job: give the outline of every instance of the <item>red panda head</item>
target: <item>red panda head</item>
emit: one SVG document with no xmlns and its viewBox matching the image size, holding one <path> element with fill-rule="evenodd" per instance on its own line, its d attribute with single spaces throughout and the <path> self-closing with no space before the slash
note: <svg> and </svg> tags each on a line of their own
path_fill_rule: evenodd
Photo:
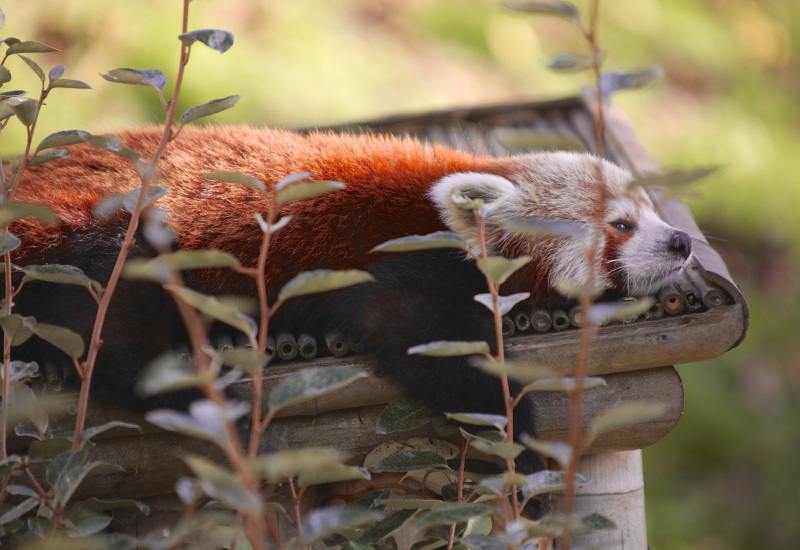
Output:
<svg viewBox="0 0 800 550">
<path fill-rule="evenodd" d="M 632 177 L 629 172 L 606 161 L 601 162 L 589 155 L 558 152 L 512 158 L 501 164 L 508 170 L 502 174 L 458 173 L 444 177 L 433 185 L 429 193 L 445 224 L 466 239 L 469 248 L 478 255 L 480 250 L 474 214 L 459 207 L 452 199 L 454 194 L 482 200 L 489 205 L 485 237 L 490 254 L 509 256 L 530 255 L 537 284 L 553 290 L 559 278 L 592 289 L 598 294 L 613 289 L 631 296 L 650 295 L 666 284 L 674 274 L 682 269 L 691 252 L 691 239 L 687 234 L 670 226 L 659 218 L 650 199 L 641 187 L 629 187 Z M 552 226 L 576 229 L 579 236 L 523 236 L 512 229 L 514 222 L 525 219 L 544 221 Z M 599 245 L 593 270 L 588 259 L 596 238 Z"/>
</svg>

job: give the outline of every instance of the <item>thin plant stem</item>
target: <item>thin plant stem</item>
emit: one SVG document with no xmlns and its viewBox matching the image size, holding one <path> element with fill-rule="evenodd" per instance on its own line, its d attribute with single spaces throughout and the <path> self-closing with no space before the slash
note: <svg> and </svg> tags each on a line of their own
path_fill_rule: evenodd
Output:
<svg viewBox="0 0 800 550">
<path fill-rule="evenodd" d="M 182 43 L 180 61 L 173 96 L 168 104 L 164 129 L 158 146 L 152 158 L 142 172 L 147 175 L 142 180 L 139 194 L 125 236 L 108 282 L 99 304 L 89 344 L 89 350 L 83 366 L 83 376 L 80 390 L 75 429 L 73 437 L 73 449 L 79 449 L 88 409 L 88 403 L 92 376 L 102 342 L 102 332 L 113 295 L 119 281 L 124 264 L 133 245 L 143 211 L 148 188 L 155 173 L 157 165 L 172 137 L 172 126 L 185 68 L 189 54 L 189 47 Z M 190 0 L 184 0 L 182 32 L 188 32 L 188 12 Z"/>
<path fill-rule="evenodd" d="M 502 364 L 505 358 L 504 353 L 504 342 L 502 332 L 502 317 L 499 312 L 498 303 L 498 289 L 496 284 L 487 278 L 487 284 L 492 300 L 492 306 L 497 352 L 497 361 Z M 504 371 L 500 377 L 505 413 L 507 419 L 505 439 L 509 443 L 513 443 L 514 435 L 514 422 L 513 415 L 515 399 L 511 396 L 509 381 L 507 375 Z M 485 219 L 477 210 L 473 210 L 476 222 L 482 258 L 488 258 L 488 250 L 486 245 L 485 228 Z M 520 505 L 515 486 L 511 486 L 511 509 L 514 519 L 520 519 Z M 516 468 L 514 459 L 506 459 L 506 467 L 508 471 L 515 472 Z"/>
<path fill-rule="evenodd" d="M 599 0 L 592 0 L 590 7 L 590 21 L 588 30 L 579 22 L 579 28 L 589 44 L 592 55 L 592 68 L 594 75 L 597 98 L 597 112 L 593 118 L 595 146 L 594 153 L 597 158 L 594 162 L 595 172 L 595 184 L 598 196 L 598 206 L 592 217 L 596 228 L 591 245 L 587 251 L 588 272 L 588 285 L 592 284 L 595 274 L 599 268 L 597 257 L 600 247 L 600 238 L 603 222 L 604 206 L 607 201 L 607 195 L 602 164 L 604 155 L 604 135 L 605 125 L 601 85 L 601 66 L 602 62 L 597 36 L 599 9 Z M 583 382 L 588 366 L 588 355 L 596 330 L 589 322 L 581 328 L 581 337 L 575 367 L 575 387 L 570 393 L 570 414 L 569 441 L 572 451 L 566 474 L 564 513 L 568 516 L 572 515 L 575 505 L 575 478 L 578 462 L 585 446 L 581 431 L 582 407 L 584 389 Z M 593 297 L 587 293 L 583 293 L 579 300 L 581 308 L 587 313 L 593 302 Z M 561 538 L 562 547 L 567 550 L 571 549 L 572 533 L 567 529 Z"/>
</svg>

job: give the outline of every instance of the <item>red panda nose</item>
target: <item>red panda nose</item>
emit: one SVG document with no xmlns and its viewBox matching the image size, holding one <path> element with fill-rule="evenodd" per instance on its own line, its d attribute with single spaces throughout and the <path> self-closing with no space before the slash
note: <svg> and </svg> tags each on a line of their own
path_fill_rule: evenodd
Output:
<svg viewBox="0 0 800 550">
<path fill-rule="evenodd" d="M 691 237 L 686 233 L 682 231 L 676 231 L 672 235 L 669 248 L 680 255 L 684 258 L 688 258 L 690 256 L 692 248 Z"/>
</svg>

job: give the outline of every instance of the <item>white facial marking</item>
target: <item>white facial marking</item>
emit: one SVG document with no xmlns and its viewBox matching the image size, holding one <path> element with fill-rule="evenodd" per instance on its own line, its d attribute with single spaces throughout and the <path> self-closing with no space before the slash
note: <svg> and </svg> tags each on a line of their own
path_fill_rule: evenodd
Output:
<svg viewBox="0 0 800 550">
<path fill-rule="evenodd" d="M 687 259 L 676 253 L 671 247 L 676 230 L 663 221 L 651 209 L 642 209 L 639 214 L 636 229 L 633 236 L 621 246 L 617 260 L 625 275 L 627 291 L 630 295 L 637 296 L 651 295 L 667 284 L 683 268 Z"/>
<path fill-rule="evenodd" d="M 454 204 L 451 198 L 455 189 L 471 199 L 481 198 L 487 202 L 500 201 L 486 221 L 486 237 L 489 253 L 499 254 L 512 241 L 518 253 L 532 255 L 534 264 L 546 270 L 552 287 L 556 279 L 564 279 L 599 293 L 612 288 L 615 280 L 625 280 L 625 291 L 630 295 L 651 295 L 668 283 L 687 261 L 674 247 L 676 230 L 659 218 L 644 190 L 627 188 L 632 176 L 628 171 L 603 160 L 602 167 L 607 199 L 603 227 L 597 227 L 591 221 L 596 202 L 597 159 L 589 155 L 570 153 L 546 153 L 508 159 L 515 171 L 511 180 L 495 175 L 479 173 L 457 173 L 444 177 L 431 187 L 429 194 L 446 226 L 466 239 L 471 250 L 476 253 L 480 250 L 473 213 Z M 503 223 L 523 217 L 577 223 L 583 227 L 585 234 L 580 239 L 547 236 L 522 238 L 509 232 Z M 606 232 L 618 230 L 611 226 L 618 220 L 631 225 L 630 234 L 626 234 L 615 258 L 607 266 L 602 255 L 607 242 Z M 588 252 L 595 243 L 594 234 L 598 231 L 598 252 L 595 259 L 595 269 L 589 269 Z M 615 237 L 613 233 L 608 233 L 610 240 Z"/>
</svg>

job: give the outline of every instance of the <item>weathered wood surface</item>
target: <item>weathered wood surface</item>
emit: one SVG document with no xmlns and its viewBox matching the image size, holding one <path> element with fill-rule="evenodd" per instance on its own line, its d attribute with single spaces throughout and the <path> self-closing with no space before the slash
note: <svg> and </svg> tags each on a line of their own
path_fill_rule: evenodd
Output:
<svg viewBox="0 0 800 550">
<path fill-rule="evenodd" d="M 225 462 L 219 450 L 209 443 L 150 427 L 142 434 L 127 431 L 114 437 L 97 437 L 92 460 L 103 460 L 122 466 L 124 473 L 91 477 L 82 484 L 80 494 L 98 497 L 141 498 L 170 493 L 178 477 L 188 472 L 178 457 L 189 453 L 203 455 Z M 458 441 L 460 437 L 456 429 L 438 422 L 405 432 L 382 435 L 376 433 L 375 427 L 383 404 L 325 412 L 317 415 L 298 415 L 276 419 L 265 434 L 258 452 L 266 452 L 312 445 L 331 447 L 350 452 L 353 463 L 359 464 L 370 450 L 384 442 L 419 437 L 435 437 Z M 600 436 L 589 449 L 590 453 L 643 448 L 660 440 L 678 423 L 683 407 L 683 393 L 680 379 L 673 366 L 605 376 L 608 386 L 595 388 L 586 392 L 583 410 L 582 427 L 587 428 L 592 418 L 617 404 L 640 400 L 659 401 L 667 404 L 667 408 L 659 418 L 626 427 Z M 549 440 L 566 440 L 569 421 L 569 401 L 560 393 L 548 392 L 534 394 L 538 437 Z M 91 414 L 90 425 L 102 423 L 110 418 L 118 418 L 117 411 L 94 409 Z M 12 451 L 24 451 L 29 440 L 15 438 Z M 126 420 L 137 420 L 146 428 L 146 422 L 129 414 Z"/>
</svg>

